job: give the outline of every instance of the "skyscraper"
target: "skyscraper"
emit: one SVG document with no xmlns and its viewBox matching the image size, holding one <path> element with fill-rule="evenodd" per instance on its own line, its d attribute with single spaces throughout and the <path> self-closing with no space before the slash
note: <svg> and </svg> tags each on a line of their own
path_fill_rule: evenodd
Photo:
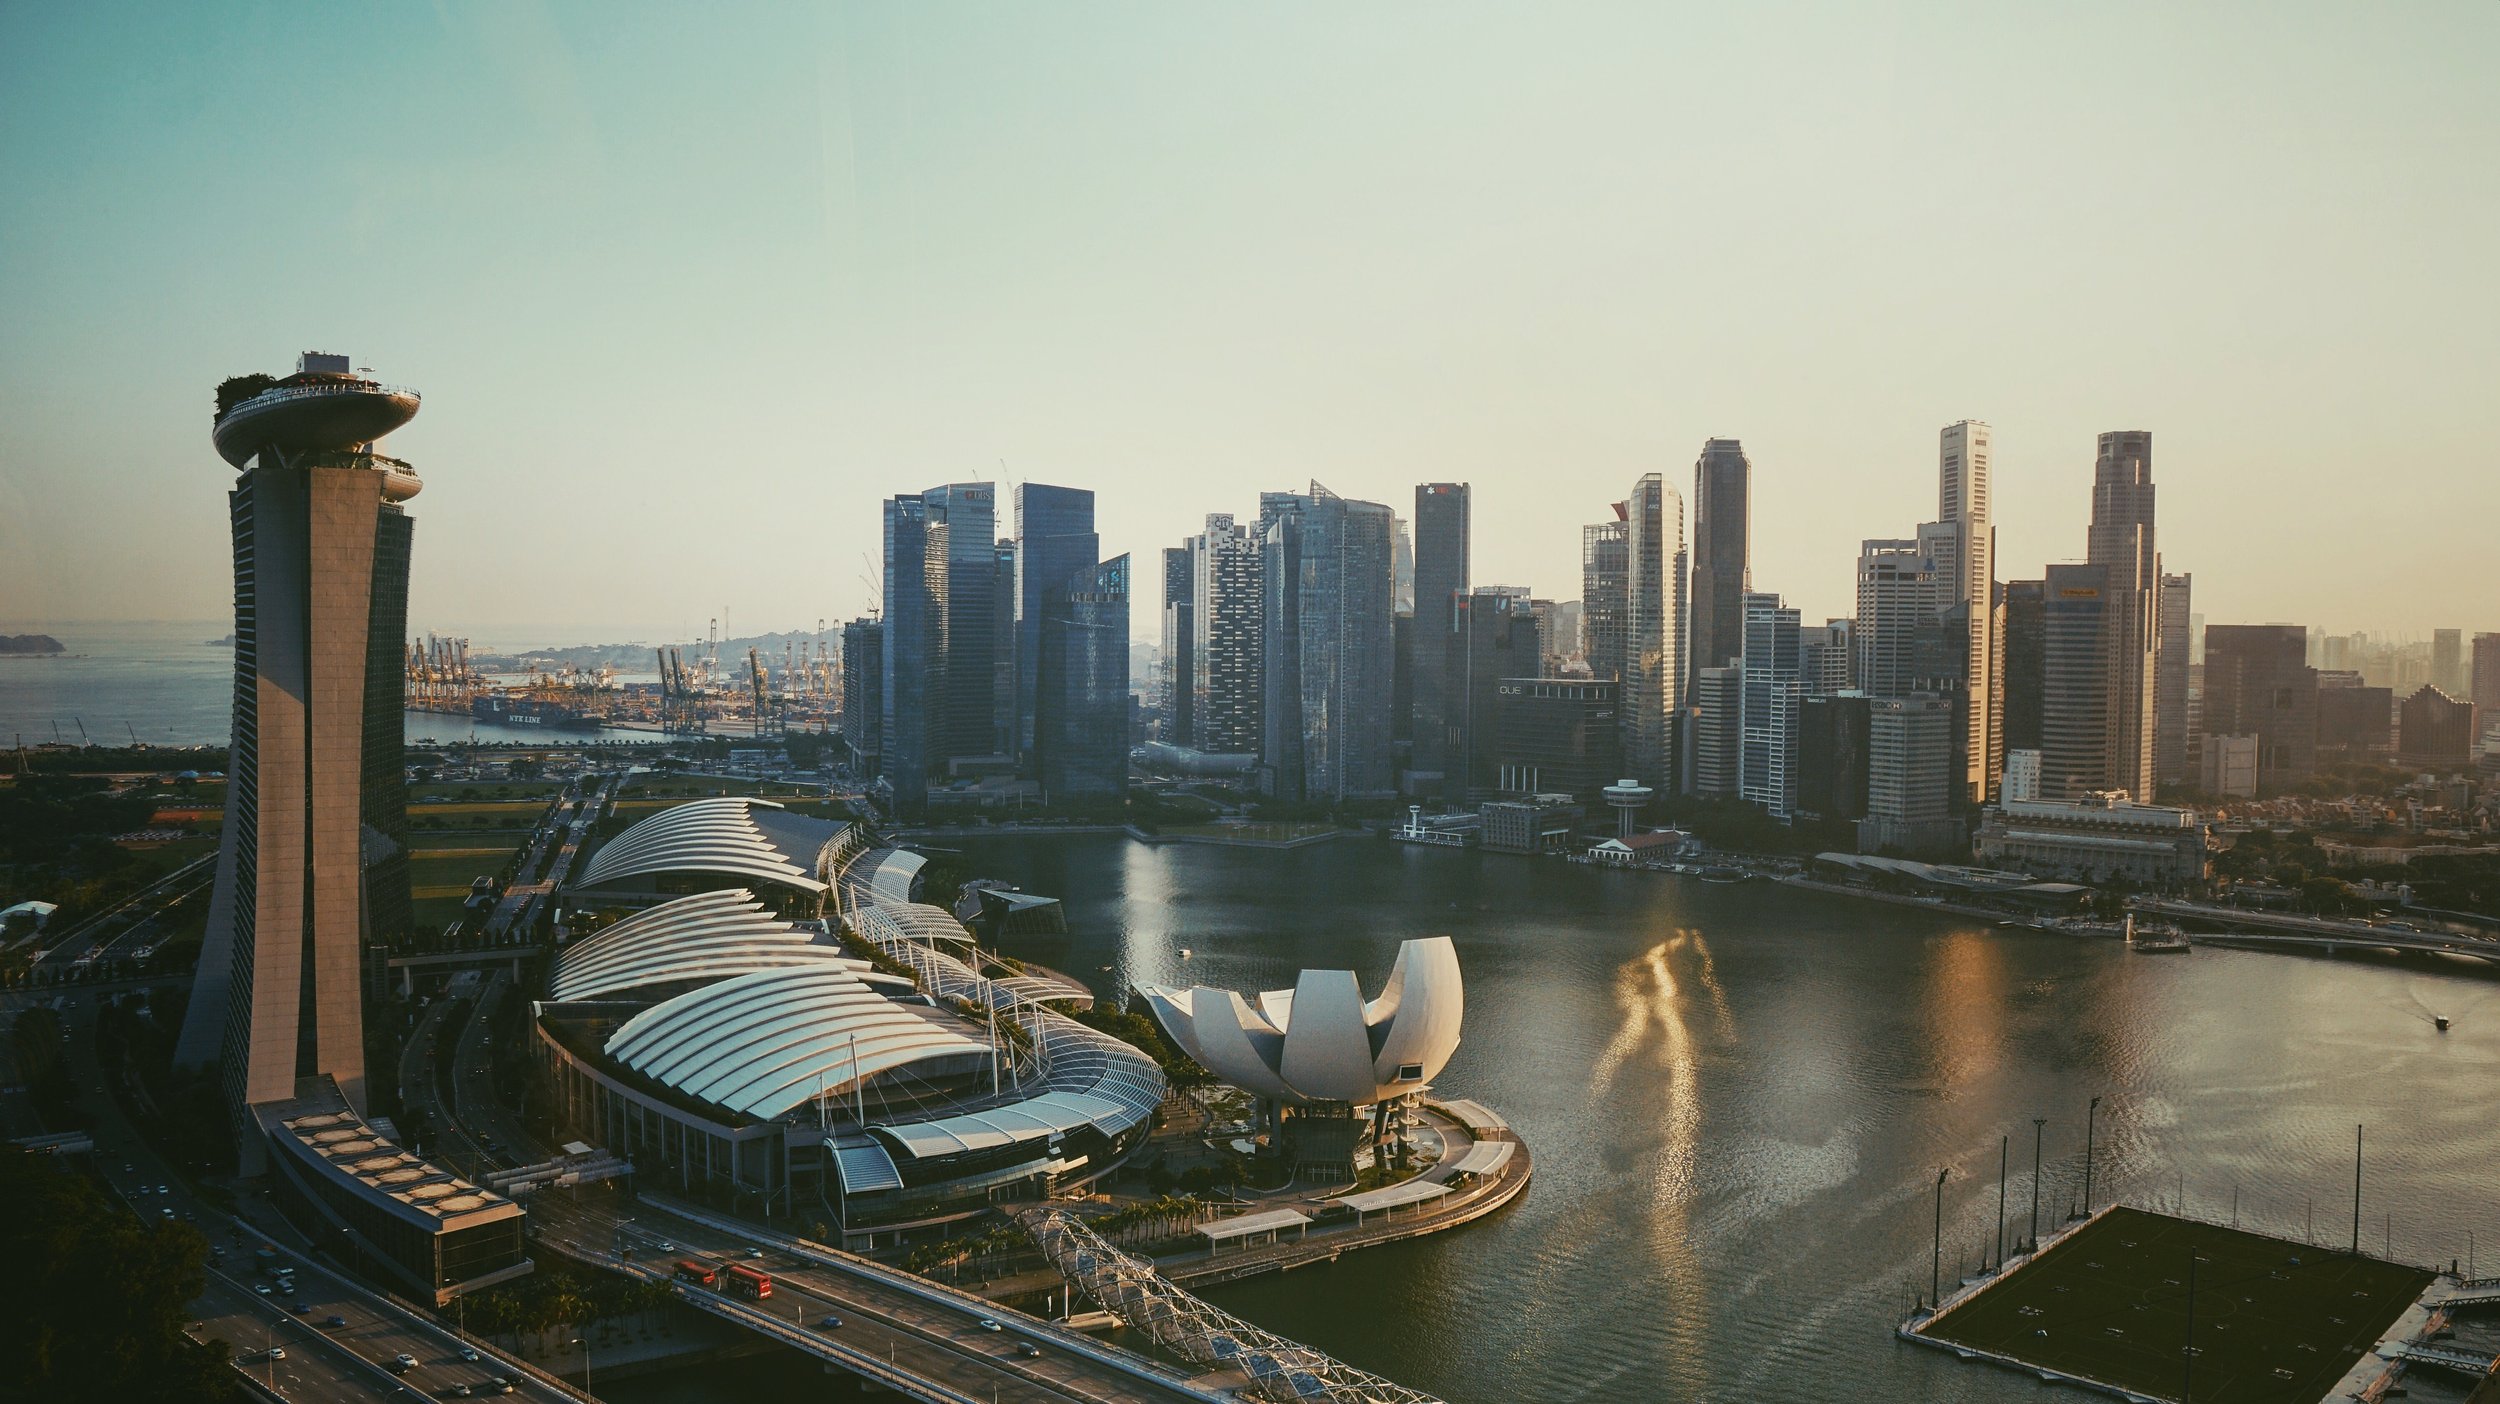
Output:
<svg viewBox="0 0 2500 1404">
<path fill-rule="evenodd" d="M 1684 793 L 1701 798 L 1735 798 L 1742 794 L 1744 668 L 1739 663 L 1700 670 L 1681 727 L 1686 738 L 1682 763 Z"/>
<path fill-rule="evenodd" d="M 1913 691 L 1917 674 L 1915 649 L 1921 630 L 1930 628 L 1947 593 L 1928 539 L 1872 539 L 1862 542 L 1857 574 L 1857 609 L 1854 628 L 1859 688 L 1874 697 L 1904 696 Z"/>
<path fill-rule="evenodd" d="M 1983 421 L 1964 420 L 1940 430 L 1938 530 L 1933 533 L 1940 615 L 1960 607 L 1958 618 L 1968 637 L 1959 653 L 1964 667 L 1958 690 L 1964 699 L 1958 721 L 1965 733 L 1957 749 L 1963 768 L 1961 782 L 1965 804 L 1985 804 L 1994 794 L 2002 766 L 2002 637 L 1995 593 L 1991 430 Z"/>
<path fill-rule="evenodd" d="M 2116 733 L 2110 715 L 2117 698 L 2112 676 L 2125 632 L 2126 604 L 2109 585 L 2112 568 L 2095 564 L 2059 564 L 2046 567 L 2042 604 L 2041 785 L 2044 797 L 2064 801 L 2112 788 L 2113 755 Z"/>
<path fill-rule="evenodd" d="M 1112 561 L 1080 567 L 1067 580 L 1040 590 L 1033 770 L 1047 801 L 1115 799 L 1127 793 L 1130 560 L 1125 554 Z"/>
<path fill-rule="evenodd" d="M 2045 581 L 2007 581 L 2002 588 L 2004 648 L 2003 729 L 2006 752 L 2041 750 L 2046 648 Z"/>
<path fill-rule="evenodd" d="M 1191 641 L 1188 650 L 1191 697 L 1189 705 L 1194 727 L 1184 743 L 1206 752 L 1221 754 L 1257 754 L 1261 745 L 1263 589 L 1260 544 L 1249 527 L 1236 524 L 1230 513 L 1208 515 L 1204 532 L 1189 541 L 1192 575 Z"/>
<path fill-rule="evenodd" d="M 2161 566 L 2155 538 L 2155 489 L 2152 476 L 2152 443 L 2149 431 L 2117 431 L 2099 435 L 2087 562 L 2106 568 L 2104 601 L 2112 616 L 2108 703 L 2105 716 L 2107 769 L 2099 788 L 2124 790 L 2141 802 L 2150 799 L 2154 786 L 2155 656 L 2159 640 L 2157 616 Z"/>
<path fill-rule="evenodd" d="M 2204 724 L 2209 737 L 2255 737 L 2256 794 L 2269 797 L 2291 791 L 2313 774 L 2318 734 L 2318 686 L 2316 670 L 2307 666 L 2307 629 L 2297 625 L 2212 625 L 2205 631 Z"/>
<path fill-rule="evenodd" d="M 1090 572 L 1100 560 L 1100 539 L 1095 529 L 1094 494 L 1089 490 L 1023 482 L 1014 487 L 1015 545 L 1012 610 L 1015 628 L 1014 669 L 1016 684 L 1011 733 L 1015 753 L 1021 756 L 1034 744 L 1041 628 L 1048 592 L 1065 586 L 1081 572 Z"/>
<path fill-rule="evenodd" d="M 1829 696 L 1856 689 L 1855 625 L 1853 619 L 1832 619 L 1821 625 L 1800 631 L 1800 674 L 1805 696 Z"/>
<path fill-rule="evenodd" d="M 1859 851 L 1963 856 L 1967 853 L 1963 826 L 1950 812 L 1955 751 L 1955 711 L 1947 698 L 1934 694 L 1872 699 L 1869 705 L 1866 815 L 1859 823 Z"/>
<path fill-rule="evenodd" d="M 235 685 L 226 808 L 202 953 L 175 1055 L 178 1066 L 219 1066 L 236 1110 L 297 1097 L 299 1079 L 329 1079 L 354 1110 L 367 1107 L 360 968 L 365 941 L 401 934 L 408 923 L 402 755 L 405 617 L 413 526 L 402 505 L 422 488 L 410 465 L 376 453 L 373 443 L 417 414 L 418 394 L 365 379 L 346 357 L 307 352 L 291 377 L 241 376 L 220 385 L 213 438 L 220 455 L 241 474 L 229 495 L 235 586 Z M 263 1164 L 260 1137 L 240 1138 L 247 1174 Z"/>
<path fill-rule="evenodd" d="M 1194 746 L 1193 669 L 1192 655 L 1194 599 L 1192 553 L 1188 545 L 1162 550 L 1163 608 L 1161 619 L 1161 645 L 1163 740 L 1176 745 Z"/>
<path fill-rule="evenodd" d="M 844 624 L 841 635 L 842 733 L 852 756 L 852 764 L 863 776 L 877 773 L 882 746 L 883 674 L 883 624 L 875 618 L 859 618 Z"/>
<path fill-rule="evenodd" d="M 916 818 L 925 808 L 932 744 L 930 635 L 933 612 L 928 590 L 928 516 L 920 495 L 899 495 L 883 503 L 881 598 L 883 602 L 879 782 L 897 815 Z"/>
<path fill-rule="evenodd" d="M 1742 596 L 1749 587 L 1750 465 L 1738 439 L 1709 439 L 1695 465 L 1690 598 L 1690 647 L 1685 666 L 1692 673 L 1733 663 L 1742 650 Z"/>
<path fill-rule="evenodd" d="M 2461 699 L 2467 696 L 2469 689 L 2461 629 L 2434 629 L 2432 638 L 2430 672 L 2430 683 L 2452 698 Z"/>
<path fill-rule="evenodd" d="M 1800 668 L 1799 611 L 1785 606 L 1777 594 L 1749 591 L 1743 596 L 1742 635 L 1740 796 L 1784 820 L 1794 812 L 1797 790 L 1797 744 L 1803 689 Z"/>
<path fill-rule="evenodd" d="M 1344 500 L 1313 482 L 1307 494 L 1263 493 L 1261 517 L 1262 644 L 1261 775 L 1268 792 L 1288 801 L 1328 802 L 1392 792 L 1390 703 L 1393 682 L 1392 513 L 1381 504 Z"/>
<path fill-rule="evenodd" d="M 1617 503 L 1615 519 L 1582 527 L 1582 621 L 1584 657 L 1593 678 L 1621 682 L 1624 674 L 1626 612 L 1628 605 L 1629 537 L 1628 504 Z"/>
<path fill-rule="evenodd" d="M 995 755 L 999 752 L 997 645 L 999 612 L 995 485 L 989 483 L 961 483 L 931 489 L 919 495 L 927 515 L 925 587 L 929 593 L 932 769 L 952 760 Z"/>
<path fill-rule="evenodd" d="M 1626 572 L 1622 706 L 1624 763 L 1630 777 L 1663 793 L 1673 793 L 1686 673 L 1682 648 L 1689 622 L 1686 589 L 1689 564 L 1685 548 L 1682 501 L 1659 473 L 1638 478 L 1626 503 Z"/>
<path fill-rule="evenodd" d="M 1500 790 L 1500 716 L 1504 679 L 1541 677 L 1541 629 L 1529 601 L 1511 593 L 1478 590 L 1463 597 L 1451 643 L 1451 746 L 1448 794 L 1475 799 L 1487 798 Z"/>
<path fill-rule="evenodd" d="M 2479 710 L 2479 725 L 2488 726 L 2493 719 L 2500 718 L 2500 633 L 2486 632 L 2475 634 L 2472 644 L 2472 670 L 2470 700 Z"/>
<path fill-rule="evenodd" d="M 2161 575 L 2157 611 L 2159 638 L 2155 661 L 2155 779 L 2160 787 L 2187 784 L 2194 778 L 2189 759 L 2193 741 L 2189 730 L 2190 672 L 2194 651 L 2191 575 L 2182 573 Z"/>
<path fill-rule="evenodd" d="M 1460 611 L 1470 587 L 1470 490 L 1467 484 L 1420 484 L 1415 491 L 1415 589 L 1417 628 L 1412 674 L 1412 770 L 1418 787 L 1432 788 L 1435 776 L 1447 776 L 1447 791 L 1455 796 L 1467 789 L 1463 759 L 1452 754 L 1456 740 L 1451 715 L 1458 705 L 1450 695 L 1456 687 L 1454 651 L 1463 652 L 1465 646 L 1456 636 Z"/>
</svg>

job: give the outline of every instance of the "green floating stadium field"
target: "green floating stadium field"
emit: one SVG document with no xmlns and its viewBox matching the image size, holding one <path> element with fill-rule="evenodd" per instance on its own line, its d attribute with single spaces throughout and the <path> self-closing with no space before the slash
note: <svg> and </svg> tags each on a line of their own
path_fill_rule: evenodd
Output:
<svg viewBox="0 0 2500 1404">
<path fill-rule="evenodd" d="M 2433 1280 L 2424 1270 L 2127 1208 L 2112 1209 L 1918 1331 L 1920 1335 L 2159 1398 L 2177 1400 L 2191 1381 L 2184 1371 L 2190 1251 L 2195 1258 L 2193 1404 L 2316 1404 Z"/>
</svg>

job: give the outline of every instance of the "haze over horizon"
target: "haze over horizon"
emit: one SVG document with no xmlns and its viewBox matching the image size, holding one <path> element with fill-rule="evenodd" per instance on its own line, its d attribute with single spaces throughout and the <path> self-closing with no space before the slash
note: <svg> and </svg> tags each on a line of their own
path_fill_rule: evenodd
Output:
<svg viewBox="0 0 2500 1404">
<path fill-rule="evenodd" d="M 0 365 L 0 613 L 7 624 L 219 616 L 231 591 L 222 465 L 205 434 L 216 381 L 332 349 L 426 394 L 424 413 L 385 446 L 421 471 L 410 627 L 527 645 L 696 636 L 723 605 L 740 635 L 863 613 L 882 497 L 955 480 L 1048 481 L 1095 489 L 1105 553 L 1139 558 L 1138 636 L 1154 634 L 1154 552 L 1267 490 L 1317 481 L 1409 514 L 1418 481 L 1475 485 L 1474 579 L 1577 597 L 1579 530 L 1651 470 L 1686 494 L 1705 437 L 1740 437 L 1755 465 L 1753 580 L 1817 618 L 1849 614 L 1857 543 L 1934 517 L 1936 430 L 1966 416 L 1995 427 L 2000 578 L 2083 555 L 2095 433 L 2153 430 L 2162 552 L 2209 620 L 2400 632 L 2500 627 L 2499 506 L 2500 91 L 2482 70 L 2500 44 L 2500 8 L 2460 3 L 2361 12 L 2321 6 L 1897 9 L 1383 6 L 1358 11 L 947 7 L 671 11 L 525 5 L 325 16 L 281 8 L 10 9 L 0 22 L 0 300 L 12 317 Z"/>
</svg>

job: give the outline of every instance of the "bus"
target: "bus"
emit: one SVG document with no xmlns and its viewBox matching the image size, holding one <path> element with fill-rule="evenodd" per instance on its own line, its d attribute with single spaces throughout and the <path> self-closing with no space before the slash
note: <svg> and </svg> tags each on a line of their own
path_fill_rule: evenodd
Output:
<svg viewBox="0 0 2500 1404">
<path fill-rule="evenodd" d="M 716 1287 L 717 1271 L 707 1263 L 690 1259 L 677 1262 L 672 1273 L 674 1281 L 687 1282 L 707 1288 Z"/>
<path fill-rule="evenodd" d="M 769 1275 L 740 1264 L 733 1264 L 725 1269 L 724 1290 L 730 1294 L 759 1300 L 771 1297 L 773 1289 L 772 1280 Z"/>
</svg>

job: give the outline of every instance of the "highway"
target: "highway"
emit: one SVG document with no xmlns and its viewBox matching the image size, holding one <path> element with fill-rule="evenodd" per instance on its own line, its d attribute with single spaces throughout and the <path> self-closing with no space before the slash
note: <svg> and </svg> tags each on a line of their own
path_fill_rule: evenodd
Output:
<svg viewBox="0 0 2500 1404">
<path fill-rule="evenodd" d="M 95 994 L 72 992 L 63 1015 L 74 1035 L 66 1047 L 77 1084 L 97 1091 L 87 1102 L 92 1114 L 95 1164 L 112 1190 L 144 1221 L 191 1221 L 213 1245 L 208 1289 L 194 1304 L 197 1338 L 227 1340 L 241 1362 L 275 1342 L 288 1352 L 285 1361 L 259 1360 L 238 1367 L 276 1385 L 289 1399 L 332 1400 L 388 1398 L 412 1385 L 428 1396 L 450 1394 L 458 1383 L 475 1388 L 500 1375 L 524 1381 L 511 1397 L 551 1403 L 571 1398 L 485 1351 L 476 1362 L 461 1357 L 466 1344 L 442 1327 L 331 1271 L 309 1255 L 305 1242 L 265 1200 L 246 1198 L 234 1217 L 198 1197 L 136 1133 L 107 1087 L 94 1045 Z M 297 1270 L 295 1296 L 262 1291 L 252 1255 L 264 1245 Z M 404 1352 L 420 1363 L 401 1381 L 384 1364 Z M 337 1329 L 318 1325 L 332 1314 L 344 1319 Z M 296 1303 L 308 1309 L 301 1318 L 286 1309 Z"/>
</svg>

